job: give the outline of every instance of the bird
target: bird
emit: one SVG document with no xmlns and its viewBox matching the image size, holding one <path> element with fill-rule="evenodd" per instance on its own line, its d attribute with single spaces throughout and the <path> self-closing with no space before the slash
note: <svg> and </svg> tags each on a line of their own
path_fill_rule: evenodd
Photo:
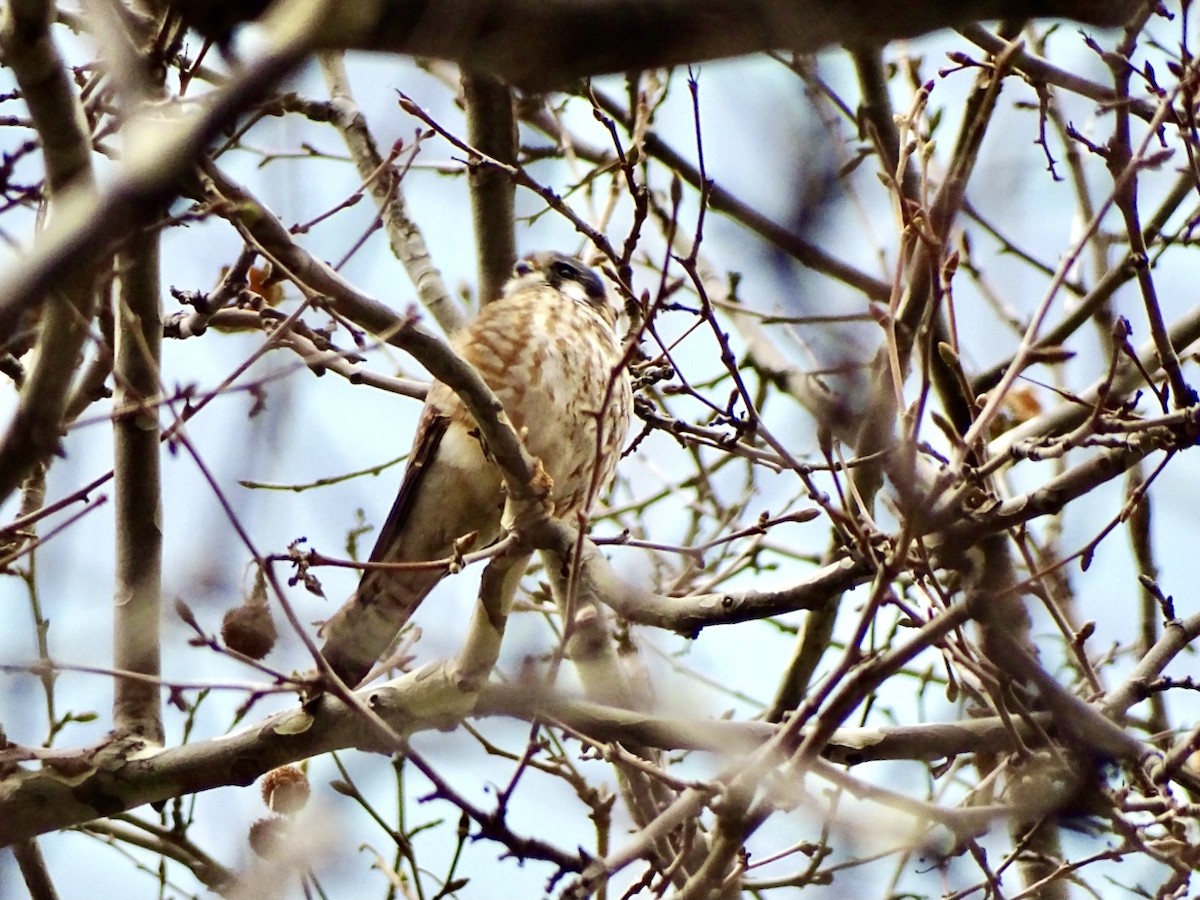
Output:
<svg viewBox="0 0 1200 900">
<path fill-rule="evenodd" d="M 540 460 L 552 483 L 548 500 L 550 515 L 565 520 L 586 512 L 612 481 L 630 424 L 633 401 L 623 344 L 616 332 L 617 310 L 597 273 L 574 256 L 541 251 L 518 261 L 500 295 L 450 341 L 458 354 L 475 368 L 499 400 L 528 451 Z M 501 473 L 490 459 L 470 413 L 452 389 L 435 380 L 427 395 L 399 491 L 370 555 L 370 563 L 422 562 L 441 559 L 491 545 L 502 535 L 505 498 Z M 367 567 L 354 594 L 321 628 L 323 657 L 344 683 L 353 688 L 369 673 L 422 601 L 447 572 L 445 567 L 397 571 Z"/>
</svg>

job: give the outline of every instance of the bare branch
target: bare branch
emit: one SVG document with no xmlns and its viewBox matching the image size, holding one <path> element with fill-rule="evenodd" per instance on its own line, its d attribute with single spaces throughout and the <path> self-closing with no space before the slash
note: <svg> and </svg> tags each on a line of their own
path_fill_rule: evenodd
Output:
<svg viewBox="0 0 1200 900">
<path fill-rule="evenodd" d="M 520 0 L 457 0 L 451 7 L 422 0 L 375 0 L 356 4 L 352 9 L 330 5 L 320 36 L 321 47 L 380 50 L 450 60 L 464 67 L 490 72 L 511 83 L 534 89 L 561 87 L 578 78 L 597 74 L 666 67 L 777 49 L 812 52 L 829 45 L 879 43 L 980 20 L 1028 18 L 1042 16 L 1073 18 L 1089 24 L 1113 26 L 1123 23 L 1138 4 L 1132 0 L 1039 0 L 1032 2 L 989 0 L 953 3 L 931 0 L 886 8 L 869 3 L 854 7 L 853 14 L 814 0 L 565 0 L 549 4 Z M 253 5 L 242 16 L 253 16 Z"/>
</svg>

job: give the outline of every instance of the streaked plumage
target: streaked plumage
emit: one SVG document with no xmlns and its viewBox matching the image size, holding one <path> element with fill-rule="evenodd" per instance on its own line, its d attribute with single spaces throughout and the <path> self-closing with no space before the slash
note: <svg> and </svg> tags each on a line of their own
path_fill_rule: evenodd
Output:
<svg viewBox="0 0 1200 900">
<path fill-rule="evenodd" d="M 551 498 L 554 516 L 565 518 L 587 509 L 611 481 L 628 428 L 633 399 L 615 328 L 616 313 L 597 275 L 574 258 L 543 252 L 518 263 L 502 294 L 452 341 L 457 351 L 478 370 L 498 397 L 530 453 L 540 458 L 553 483 Z M 435 381 L 427 398 L 399 493 L 369 560 L 373 562 L 415 562 L 449 557 L 458 538 L 476 533 L 468 549 L 483 548 L 500 537 L 504 501 L 500 473 L 485 455 L 470 415 L 451 389 Z M 355 594 L 324 626 L 324 654 L 340 677 L 352 686 L 364 677 L 434 585 L 445 575 L 444 570 L 394 572 L 366 571 Z"/>
</svg>

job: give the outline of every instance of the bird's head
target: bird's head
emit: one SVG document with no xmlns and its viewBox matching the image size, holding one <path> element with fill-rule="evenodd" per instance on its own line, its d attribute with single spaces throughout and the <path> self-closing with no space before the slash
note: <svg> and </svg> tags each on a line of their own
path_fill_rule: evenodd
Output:
<svg viewBox="0 0 1200 900">
<path fill-rule="evenodd" d="M 513 277 L 504 287 L 503 296 L 507 297 L 526 289 L 545 286 L 551 287 L 572 301 L 595 309 L 610 325 L 615 322 L 616 312 L 599 275 L 577 258 L 554 252 L 538 252 L 518 261 L 514 267 Z"/>
</svg>

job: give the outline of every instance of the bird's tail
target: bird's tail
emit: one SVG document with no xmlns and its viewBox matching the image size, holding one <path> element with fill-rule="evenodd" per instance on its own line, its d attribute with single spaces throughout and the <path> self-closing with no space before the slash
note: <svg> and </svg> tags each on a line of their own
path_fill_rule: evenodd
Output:
<svg viewBox="0 0 1200 900">
<path fill-rule="evenodd" d="M 384 570 L 372 570 L 367 572 L 354 595 L 326 622 L 321 631 L 324 641 L 321 652 L 339 678 L 352 689 L 364 679 L 426 596 L 446 572 L 442 569 L 397 573 Z"/>
</svg>

